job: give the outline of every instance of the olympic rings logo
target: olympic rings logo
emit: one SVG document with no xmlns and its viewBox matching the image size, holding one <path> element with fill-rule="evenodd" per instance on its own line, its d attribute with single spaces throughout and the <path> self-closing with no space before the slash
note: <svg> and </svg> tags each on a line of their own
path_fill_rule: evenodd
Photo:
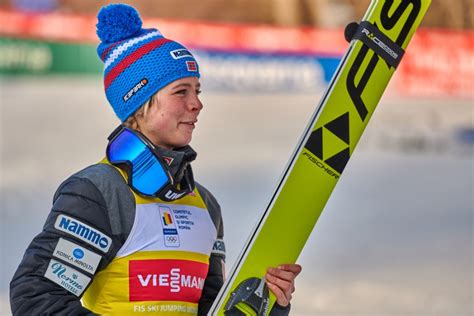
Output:
<svg viewBox="0 0 474 316">
<path fill-rule="evenodd" d="M 177 241 L 177 236 L 166 236 L 166 241 L 170 242 L 171 243 L 176 243 Z"/>
</svg>

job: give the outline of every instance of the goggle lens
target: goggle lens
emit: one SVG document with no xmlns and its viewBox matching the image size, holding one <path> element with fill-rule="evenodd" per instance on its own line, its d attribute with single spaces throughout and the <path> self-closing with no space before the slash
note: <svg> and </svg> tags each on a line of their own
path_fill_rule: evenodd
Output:
<svg viewBox="0 0 474 316">
<path fill-rule="evenodd" d="M 154 155 L 149 147 L 129 130 L 125 129 L 109 144 L 108 160 L 112 163 L 127 163 L 131 169 L 132 177 L 132 186 L 145 195 L 153 195 L 163 188 L 168 182 L 168 177 L 157 157 Z"/>
</svg>

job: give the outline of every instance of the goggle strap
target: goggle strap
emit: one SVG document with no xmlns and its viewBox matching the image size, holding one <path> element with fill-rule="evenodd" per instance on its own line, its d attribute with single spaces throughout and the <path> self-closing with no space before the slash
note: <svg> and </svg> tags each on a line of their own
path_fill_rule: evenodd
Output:
<svg viewBox="0 0 474 316">
<path fill-rule="evenodd" d="M 108 141 L 110 141 L 116 137 L 124 128 L 125 127 L 121 124 L 107 137 Z"/>
</svg>

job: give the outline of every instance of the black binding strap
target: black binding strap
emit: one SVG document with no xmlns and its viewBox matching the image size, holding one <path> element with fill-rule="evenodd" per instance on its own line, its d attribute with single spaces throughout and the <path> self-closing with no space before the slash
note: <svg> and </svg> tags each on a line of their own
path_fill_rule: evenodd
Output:
<svg viewBox="0 0 474 316">
<path fill-rule="evenodd" d="M 374 25 L 367 21 L 363 21 L 359 24 L 353 22 L 346 26 L 345 33 L 345 37 L 348 42 L 352 40 L 360 40 L 388 63 L 391 67 L 397 68 L 405 52 L 401 47 L 384 34 Z"/>
</svg>

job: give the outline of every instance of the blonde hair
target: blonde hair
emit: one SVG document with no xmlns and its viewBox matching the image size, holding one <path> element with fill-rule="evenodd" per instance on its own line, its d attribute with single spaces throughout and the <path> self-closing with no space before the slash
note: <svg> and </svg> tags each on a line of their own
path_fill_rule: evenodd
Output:
<svg viewBox="0 0 474 316">
<path fill-rule="evenodd" d="M 124 122 L 123 121 L 124 126 L 134 130 L 139 130 L 139 127 L 138 120 L 143 118 L 147 115 L 148 111 L 152 105 L 158 102 L 159 96 L 161 90 L 156 93 L 149 99 L 131 116 Z"/>
</svg>

